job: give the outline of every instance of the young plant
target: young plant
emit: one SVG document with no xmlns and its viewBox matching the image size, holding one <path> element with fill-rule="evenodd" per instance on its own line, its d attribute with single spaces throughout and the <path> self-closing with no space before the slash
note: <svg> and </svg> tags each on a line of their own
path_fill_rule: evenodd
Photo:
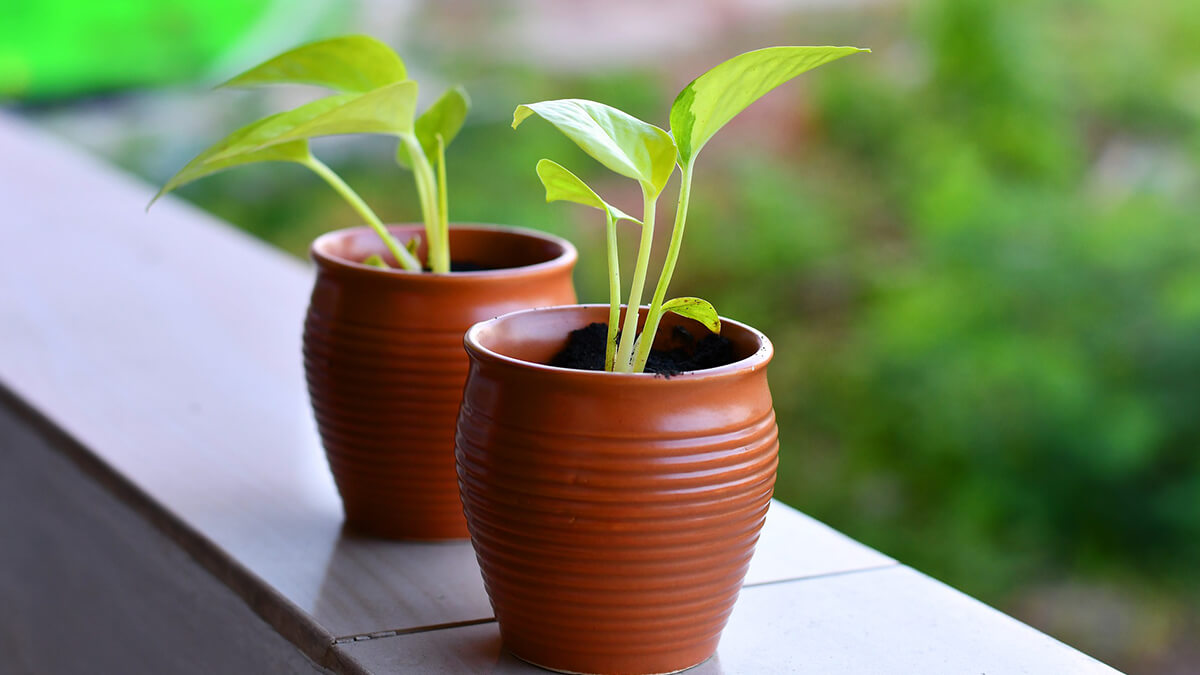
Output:
<svg viewBox="0 0 1200 675">
<path fill-rule="evenodd" d="M 606 213 L 610 301 L 606 371 L 643 373 L 662 315 L 669 311 L 695 319 L 716 333 L 721 329 L 718 314 L 711 304 L 698 298 L 665 298 L 675 268 L 684 232 L 696 156 L 712 136 L 741 111 L 773 89 L 811 69 L 850 54 L 870 51 L 854 47 L 816 47 L 782 46 L 750 51 L 717 65 L 688 84 L 676 98 L 669 113 L 670 133 L 602 103 L 578 99 L 562 99 L 519 105 L 514 112 L 513 129 L 534 113 L 552 124 L 604 167 L 639 182 L 643 197 L 643 218 L 639 221 L 615 209 L 570 171 L 547 159 L 540 160 L 536 170 L 546 190 L 546 201 L 566 200 L 598 208 Z M 656 202 L 677 165 L 681 175 L 672 235 L 641 335 L 635 333 L 652 245 Z M 617 322 L 621 303 L 615 225 L 621 219 L 641 224 L 640 241 L 623 324 L 618 334 Z"/>
<path fill-rule="evenodd" d="M 424 267 L 416 255 L 416 239 L 405 245 L 396 240 L 358 194 L 309 150 L 309 139 L 322 136 L 363 133 L 397 136 L 396 162 L 413 172 L 423 217 L 428 254 L 426 265 L 435 273 L 450 272 L 450 260 L 444 151 L 461 127 L 470 103 L 462 87 L 450 88 L 419 117 L 415 116 L 418 87 L 408 76 L 402 59 L 385 44 L 365 35 L 352 35 L 314 42 L 283 53 L 223 83 L 220 87 L 245 87 L 284 83 L 314 84 L 333 90 L 334 94 L 257 121 L 234 132 L 195 157 L 165 184 L 150 204 L 175 188 L 220 171 L 250 163 L 276 161 L 294 162 L 310 169 L 336 190 L 380 237 L 401 268 L 418 273 Z M 362 262 L 386 268 L 387 264 L 379 255 Z"/>
</svg>

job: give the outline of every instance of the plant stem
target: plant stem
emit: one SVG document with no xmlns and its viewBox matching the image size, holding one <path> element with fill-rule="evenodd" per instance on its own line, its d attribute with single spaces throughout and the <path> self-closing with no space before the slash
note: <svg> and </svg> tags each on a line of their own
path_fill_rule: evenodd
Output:
<svg viewBox="0 0 1200 675">
<path fill-rule="evenodd" d="M 690 160 L 686 165 L 681 167 L 680 193 L 675 215 L 672 236 L 643 330 L 643 338 L 638 346 L 633 365 L 633 372 L 643 372 L 663 313 L 662 307 L 678 258 L 684 232 L 690 197 L 693 164 Z"/>
<path fill-rule="evenodd" d="M 620 312 L 620 276 L 616 230 L 616 220 L 611 213 L 606 210 L 606 221 L 607 259 L 608 263 L 610 304 L 605 354 L 605 371 L 613 371 Z"/>
<path fill-rule="evenodd" d="M 385 227 L 376 215 L 351 187 L 347 184 L 331 169 L 318 159 L 310 155 L 303 164 L 321 177 L 351 205 L 365 221 L 381 238 L 400 266 L 405 270 L 418 272 L 422 269 L 420 263 Z"/>
<path fill-rule="evenodd" d="M 632 359 L 641 299 L 648 267 L 654 232 L 655 208 L 658 195 L 650 196 L 643 186 L 643 226 L 635 269 L 621 334 L 620 343 L 614 362 L 614 372 L 632 372 Z"/>
<path fill-rule="evenodd" d="M 439 256 L 444 259 L 439 261 L 446 270 L 450 269 L 448 234 L 448 199 L 445 166 L 445 141 L 440 133 L 436 135 L 437 141 L 437 181 L 439 225 L 439 238 L 442 243 L 438 248 Z"/>
<path fill-rule="evenodd" d="M 410 157 L 412 170 L 420 202 L 425 229 L 427 246 L 427 262 L 431 270 L 436 273 L 449 273 L 449 255 L 444 237 L 441 236 L 437 197 L 438 191 L 434 170 L 415 135 L 411 134 L 401 134 L 400 139 L 407 147 Z"/>
</svg>

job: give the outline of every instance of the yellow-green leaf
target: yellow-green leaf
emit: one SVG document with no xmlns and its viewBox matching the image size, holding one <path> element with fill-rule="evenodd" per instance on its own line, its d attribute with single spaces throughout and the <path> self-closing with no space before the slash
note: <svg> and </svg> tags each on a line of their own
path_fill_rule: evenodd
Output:
<svg viewBox="0 0 1200 675">
<path fill-rule="evenodd" d="M 627 220 L 640 223 L 638 220 L 626 214 L 615 206 L 609 204 L 572 172 L 553 161 L 548 159 L 541 159 L 536 166 L 536 171 L 546 190 L 546 202 L 567 201 L 606 211 L 613 220 Z"/>
<path fill-rule="evenodd" d="M 370 133 L 396 135 L 411 133 L 418 85 L 410 80 L 387 85 L 363 94 L 342 94 L 321 99 L 269 118 L 270 122 L 254 129 L 224 151 L 215 155 L 212 159 L 222 159 L 299 139 L 341 134 Z"/>
<path fill-rule="evenodd" d="M 526 118 L 535 113 L 551 123 L 587 153 L 603 165 L 616 173 L 639 181 L 648 195 L 658 196 L 674 169 L 677 151 L 671 136 L 661 129 L 609 106 L 592 101 L 579 99 L 561 99 L 521 105 L 516 108 L 512 125 L 515 130 Z"/>
<path fill-rule="evenodd" d="M 671 132 L 678 146 L 680 163 L 686 164 L 691 161 L 713 135 L 745 108 L 776 87 L 813 68 L 854 53 L 871 51 L 854 47 L 825 47 L 780 46 L 747 52 L 719 64 L 694 80 L 684 88 L 673 103 L 670 115 Z"/>
<path fill-rule="evenodd" d="M 437 137 L 439 133 L 447 146 L 460 130 L 470 106 L 470 100 L 464 88 L 457 86 L 448 90 L 419 117 L 413 126 L 413 131 L 427 158 L 433 164 L 437 149 Z M 401 142 L 397 147 L 396 160 L 401 166 L 410 167 L 411 163 L 407 146 Z"/>
<path fill-rule="evenodd" d="M 714 333 L 719 334 L 721 329 L 720 318 L 712 304 L 705 300 L 694 297 L 684 297 L 668 300 L 662 306 L 663 311 L 669 311 L 697 321 Z"/>
<path fill-rule="evenodd" d="M 379 254 L 372 254 L 362 261 L 363 264 L 383 269 L 389 269 L 389 267 Z"/>
<path fill-rule="evenodd" d="M 228 80 L 221 87 L 242 87 L 281 83 L 296 83 L 318 85 L 345 92 L 364 93 L 380 87 L 407 79 L 406 70 L 402 60 L 390 47 L 376 39 L 365 35 L 351 35 L 310 43 L 285 52 Z"/>
<path fill-rule="evenodd" d="M 151 201 L 147 208 L 164 195 L 177 188 L 198 179 L 226 169 L 250 163 L 272 161 L 286 161 L 303 163 L 311 157 L 306 139 L 271 146 L 257 151 L 245 152 L 219 159 L 213 159 L 241 142 L 244 138 L 262 126 L 272 124 L 275 116 L 271 116 L 240 128 L 207 149 L 194 158 L 178 172 L 172 176 Z"/>
</svg>

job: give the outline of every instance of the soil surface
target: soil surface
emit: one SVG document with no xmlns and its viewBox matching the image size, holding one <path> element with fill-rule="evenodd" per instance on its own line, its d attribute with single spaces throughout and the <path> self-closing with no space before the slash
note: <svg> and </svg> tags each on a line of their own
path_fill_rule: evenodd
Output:
<svg viewBox="0 0 1200 675">
<path fill-rule="evenodd" d="M 736 360 L 730 341 L 722 336 L 707 333 L 699 340 L 683 326 L 677 326 L 672 330 L 669 349 L 652 349 L 647 362 L 646 371 L 669 377 L 680 373 L 718 367 L 732 363 Z M 604 370 L 607 323 L 592 323 L 585 327 L 571 332 L 566 347 L 553 358 L 549 365 L 582 370 Z"/>
<path fill-rule="evenodd" d="M 491 266 L 485 265 L 470 261 L 457 261 L 451 260 L 450 272 L 466 272 L 485 271 L 497 269 Z M 431 268 L 425 267 L 424 272 L 432 272 Z"/>
</svg>

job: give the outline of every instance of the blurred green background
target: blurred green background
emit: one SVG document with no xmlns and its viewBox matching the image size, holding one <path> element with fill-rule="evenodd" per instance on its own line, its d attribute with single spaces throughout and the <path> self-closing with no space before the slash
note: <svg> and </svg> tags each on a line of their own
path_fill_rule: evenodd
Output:
<svg viewBox="0 0 1200 675">
<path fill-rule="evenodd" d="M 208 143 L 255 116 L 307 100 L 311 91 L 211 92 L 203 87 L 304 40 L 363 29 L 390 42 L 407 60 L 428 102 L 446 85 L 464 83 L 476 102 L 467 127 L 448 152 L 452 219 L 524 225 L 564 234 L 582 248 L 577 282 L 583 301 L 606 301 L 602 223 L 593 211 L 545 203 L 532 166 L 545 155 L 568 165 L 621 207 L 637 211 L 637 186 L 606 174 L 546 125 L 507 128 L 516 103 L 581 96 L 609 103 L 663 126 L 673 94 L 702 70 L 740 51 L 771 44 L 854 44 L 875 50 L 819 69 L 757 103 L 717 138 L 699 162 L 688 233 L 673 291 L 710 298 L 722 313 L 764 329 L 778 346 L 771 373 L 782 439 L 779 498 L 1120 668 L 1136 672 L 1200 672 L 1200 371 L 1200 6 L 1193 0 L 959 0 L 828 2 L 599 2 L 125 3 L 103 5 L 17 0 L 0 26 L 0 91 L 11 107 L 158 184 Z M 181 191 L 182 197 L 301 257 L 316 233 L 355 223 L 354 213 L 314 177 L 291 165 L 261 165 L 213 177 Z M 411 179 L 390 163 L 391 142 L 380 138 L 323 140 L 314 146 L 389 221 L 420 219 Z M 74 37 L 114 19 L 126 22 L 134 39 L 115 52 Z M 83 17 L 61 8 L 92 7 Z"/>
</svg>

